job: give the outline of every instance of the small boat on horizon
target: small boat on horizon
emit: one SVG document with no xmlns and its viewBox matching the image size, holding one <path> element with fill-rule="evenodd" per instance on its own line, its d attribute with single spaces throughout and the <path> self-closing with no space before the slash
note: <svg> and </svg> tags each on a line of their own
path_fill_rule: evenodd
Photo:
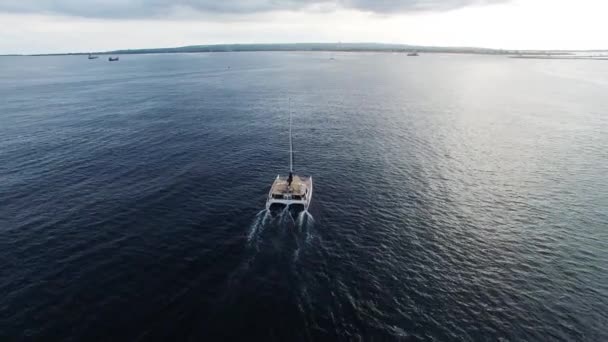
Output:
<svg viewBox="0 0 608 342">
<path fill-rule="evenodd" d="M 408 52 L 407 56 L 419 56 L 418 52 L 414 51 L 409 53 Z"/>
<path fill-rule="evenodd" d="M 115 61 L 119 61 L 119 57 L 118 56 L 116 57 L 110 57 L 109 56 L 108 61 L 112 62 Z"/>
<path fill-rule="evenodd" d="M 270 211 L 277 208 L 288 209 L 301 209 L 307 211 L 311 201 L 313 192 L 312 176 L 302 176 L 294 174 L 293 161 L 292 119 L 291 109 L 290 111 L 289 120 L 289 171 L 288 176 L 284 176 L 278 175 L 271 186 L 266 204 L 266 209 Z"/>
<path fill-rule="evenodd" d="M 96 59 L 99 57 L 91 54 L 89 54 L 88 57 L 89 60 Z"/>
</svg>

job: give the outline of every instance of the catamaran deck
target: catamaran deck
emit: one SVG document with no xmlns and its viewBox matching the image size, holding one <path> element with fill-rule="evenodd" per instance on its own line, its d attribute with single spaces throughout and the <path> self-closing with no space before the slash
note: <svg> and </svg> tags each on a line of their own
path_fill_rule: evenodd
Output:
<svg viewBox="0 0 608 342">
<path fill-rule="evenodd" d="M 312 177 L 306 177 L 294 175 L 290 186 L 289 184 L 288 177 L 277 176 L 270 189 L 267 204 L 267 209 L 273 204 L 288 205 L 296 204 L 303 205 L 305 209 L 307 209 L 312 196 Z"/>
<path fill-rule="evenodd" d="M 290 194 L 293 196 L 304 196 L 306 193 L 306 189 L 310 187 L 311 182 L 310 177 L 303 177 L 295 175 L 294 174 L 291 186 L 289 186 L 287 177 L 277 177 L 273 184 L 270 192 L 273 197 L 278 196 L 283 197 L 283 195 Z"/>
</svg>

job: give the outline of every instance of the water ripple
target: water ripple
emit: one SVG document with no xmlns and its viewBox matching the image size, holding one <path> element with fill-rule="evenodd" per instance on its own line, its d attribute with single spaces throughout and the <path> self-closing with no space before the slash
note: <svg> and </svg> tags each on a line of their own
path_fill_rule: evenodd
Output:
<svg viewBox="0 0 608 342">
<path fill-rule="evenodd" d="M 560 72 L 576 68 L 567 82 L 534 61 L 516 61 L 493 56 L 427 56 L 412 61 L 397 54 L 345 54 L 330 63 L 323 53 L 229 53 L 209 54 L 129 56 L 117 64 L 92 62 L 77 56 L 35 59 L 6 57 L 0 60 L 0 144 L 0 340 L 305 340 L 606 340 L 608 316 L 608 190 L 602 171 L 608 168 L 605 85 L 593 81 L 607 68 L 596 63 L 555 61 Z M 295 110 L 296 170 L 315 178 L 315 195 L 309 214 L 294 217 L 260 211 L 271 182 L 287 165 L 287 97 Z"/>
</svg>

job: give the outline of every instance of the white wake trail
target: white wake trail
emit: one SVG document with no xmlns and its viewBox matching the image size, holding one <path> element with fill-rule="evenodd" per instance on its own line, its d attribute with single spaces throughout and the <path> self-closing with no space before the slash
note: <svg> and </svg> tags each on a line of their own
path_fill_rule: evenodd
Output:
<svg viewBox="0 0 608 342">
<path fill-rule="evenodd" d="M 247 240 L 249 246 L 259 235 L 262 231 L 270 215 L 270 213 L 266 208 L 257 213 L 250 227 Z"/>
<path fill-rule="evenodd" d="M 313 236 L 312 233 L 312 229 L 314 226 L 315 221 L 313 216 L 307 210 L 300 212 L 296 220 L 296 226 L 301 232 L 305 234 L 305 240 L 308 244 L 310 242 Z"/>
</svg>

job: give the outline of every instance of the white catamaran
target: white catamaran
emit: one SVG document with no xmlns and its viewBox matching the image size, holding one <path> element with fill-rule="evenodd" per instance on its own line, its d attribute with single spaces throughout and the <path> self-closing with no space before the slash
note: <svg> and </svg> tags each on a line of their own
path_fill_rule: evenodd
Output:
<svg viewBox="0 0 608 342">
<path fill-rule="evenodd" d="M 301 176 L 294 174 L 293 163 L 293 151 L 292 128 L 292 117 L 290 109 L 289 122 L 289 172 L 288 176 L 284 176 L 278 175 L 271 186 L 266 204 L 266 208 L 269 210 L 276 207 L 289 207 L 292 205 L 302 206 L 305 211 L 307 211 L 312 198 L 313 188 L 312 177 L 308 176 Z"/>
</svg>

